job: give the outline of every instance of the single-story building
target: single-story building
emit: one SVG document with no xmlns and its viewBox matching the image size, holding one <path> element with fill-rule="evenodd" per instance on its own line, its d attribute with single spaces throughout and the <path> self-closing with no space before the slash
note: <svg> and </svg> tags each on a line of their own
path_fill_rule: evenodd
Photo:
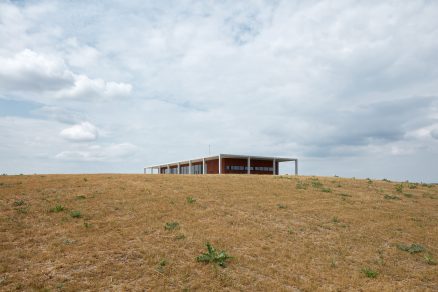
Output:
<svg viewBox="0 0 438 292">
<path fill-rule="evenodd" d="M 298 158 L 271 157 L 242 155 L 224 154 L 217 155 L 192 159 L 144 167 L 144 173 L 146 174 L 149 170 L 151 174 L 155 173 L 162 174 L 262 174 L 279 175 L 279 163 L 284 162 L 294 162 L 294 171 L 295 175 L 298 175 Z"/>
</svg>

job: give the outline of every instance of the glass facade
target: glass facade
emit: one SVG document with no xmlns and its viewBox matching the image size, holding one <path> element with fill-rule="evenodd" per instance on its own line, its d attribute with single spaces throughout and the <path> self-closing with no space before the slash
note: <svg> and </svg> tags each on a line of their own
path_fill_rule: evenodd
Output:
<svg viewBox="0 0 438 292">
<path fill-rule="evenodd" d="M 233 171 L 248 171 L 248 167 L 246 166 L 236 166 L 230 165 L 232 166 L 225 166 L 226 170 Z M 250 171 L 270 172 L 273 172 L 273 167 L 256 167 L 250 166 Z"/>
</svg>

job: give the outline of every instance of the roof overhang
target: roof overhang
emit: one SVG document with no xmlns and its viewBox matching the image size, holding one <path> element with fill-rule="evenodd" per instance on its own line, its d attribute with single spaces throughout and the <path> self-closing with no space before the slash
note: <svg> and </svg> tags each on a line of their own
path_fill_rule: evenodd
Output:
<svg viewBox="0 0 438 292">
<path fill-rule="evenodd" d="M 277 162 L 282 162 L 297 161 L 297 158 L 275 157 L 263 156 L 247 155 L 225 154 L 219 154 L 217 155 L 191 159 L 168 163 L 155 165 L 152 165 L 144 167 L 145 169 L 156 168 L 160 168 L 169 166 L 175 166 L 184 164 L 195 163 L 204 161 L 220 159 L 218 158 L 221 157 L 221 159 L 226 158 L 248 159 L 248 158 L 252 159 L 263 160 L 274 160 Z"/>
</svg>

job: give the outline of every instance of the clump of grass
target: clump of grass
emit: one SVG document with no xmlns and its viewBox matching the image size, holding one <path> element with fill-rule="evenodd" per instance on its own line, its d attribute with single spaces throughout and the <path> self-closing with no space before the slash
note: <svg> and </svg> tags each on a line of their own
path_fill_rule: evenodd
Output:
<svg viewBox="0 0 438 292">
<path fill-rule="evenodd" d="M 409 189 L 416 189 L 418 184 L 416 183 L 409 183 L 408 186 Z"/>
<path fill-rule="evenodd" d="M 427 254 L 424 257 L 424 258 L 427 264 L 431 265 L 435 265 L 437 264 L 436 260 L 431 256 L 433 255 Z"/>
<path fill-rule="evenodd" d="M 167 230 L 173 230 L 179 228 L 179 223 L 177 222 L 167 222 L 164 227 L 166 231 Z"/>
<path fill-rule="evenodd" d="M 20 199 L 21 200 L 18 200 L 14 201 L 14 206 L 23 206 L 25 203 L 25 201 Z"/>
<path fill-rule="evenodd" d="M 282 204 L 277 204 L 277 207 L 280 209 L 285 209 L 288 207 L 286 205 Z"/>
<path fill-rule="evenodd" d="M 340 222 L 337 216 L 335 216 L 332 218 L 332 222 L 335 223 L 339 223 Z"/>
<path fill-rule="evenodd" d="M 182 240 L 186 238 L 187 237 L 183 234 L 179 234 L 175 236 L 175 239 L 178 240 Z"/>
<path fill-rule="evenodd" d="M 297 181 L 296 185 L 296 189 L 307 189 L 308 185 L 307 183 L 301 181 Z"/>
<path fill-rule="evenodd" d="M 56 205 L 56 206 L 50 209 L 49 211 L 52 212 L 56 213 L 64 211 L 65 208 L 61 205 Z"/>
<path fill-rule="evenodd" d="M 81 218 L 82 216 L 81 212 L 79 211 L 71 211 L 70 215 L 71 215 L 72 218 Z"/>
<path fill-rule="evenodd" d="M 417 253 L 425 251 L 425 249 L 422 245 L 414 243 L 409 246 L 410 245 L 398 244 L 397 243 L 397 248 L 403 251 L 410 252 L 408 253 L 414 254 L 412 253 Z"/>
<path fill-rule="evenodd" d="M 331 193 L 332 191 L 332 189 L 330 188 L 323 187 L 322 189 L 321 187 L 321 192 Z"/>
<path fill-rule="evenodd" d="M 370 184 L 373 182 L 370 178 L 366 178 L 367 182 Z"/>
<path fill-rule="evenodd" d="M 164 272 L 164 268 L 167 264 L 167 260 L 165 259 L 161 259 L 163 260 L 160 260 L 157 267 L 157 272 L 158 270 L 161 274 L 162 273 Z"/>
<path fill-rule="evenodd" d="M 391 181 L 385 178 L 383 179 L 382 180 L 382 181 L 387 182 L 391 182 Z"/>
<path fill-rule="evenodd" d="M 362 268 L 361 272 L 367 277 L 370 278 L 376 278 L 378 276 L 378 272 L 368 267 L 364 267 L 366 268 Z"/>
<path fill-rule="evenodd" d="M 314 179 L 312 179 L 311 183 L 312 187 L 316 188 L 320 188 L 324 185 L 316 178 Z"/>
<path fill-rule="evenodd" d="M 189 196 L 187 197 L 186 198 L 187 203 L 192 204 L 196 202 L 196 199 L 192 198 L 194 197 Z"/>
<path fill-rule="evenodd" d="M 86 183 L 88 180 L 87 178 L 83 178 L 83 179 Z"/>
<path fill-rule="evenodd" d="M 385 194 L 384 197 L 384 199 L 391 200 L 400 200 L 400 198 L 398 196 Z"/>
<path fill-rule="evenodd" d="M 84 226 L 85 228 L 89 228 L 93 225 L 92 224 L 88 222 L 84 222 Z"/>
<path fill-rule="evenodd" d="M 222 267 L 226 267 L 226 262 L 232 258 L 231 256 L 230 256 L 224 251 L 217 252 L 215 248 L 208 242 L 206 243 L 207 251 L 207 252 L 200 255 L 200 256 L 196 257 L 197 262 L 213 263 L 217 264 Z"/>
<path fill-rule="evenodd" d="M 86 196 L 82 195 L 78 195 L 74 198 L 77 200 L 87 199 L 86 198 Z"/>
<path fill-rule="evenodd" d="M 396 184 L 395 187 L 396 192 L 401 193 L 403 193 L 403 184 L 399 183 L 401 184 Z"/>
<path fill-rule="evenodd" d="M 407 193 L 403 193 L 404 196 L 408 198 L 412 198 L 413 196 L 413 194 Z"/>
</svg>

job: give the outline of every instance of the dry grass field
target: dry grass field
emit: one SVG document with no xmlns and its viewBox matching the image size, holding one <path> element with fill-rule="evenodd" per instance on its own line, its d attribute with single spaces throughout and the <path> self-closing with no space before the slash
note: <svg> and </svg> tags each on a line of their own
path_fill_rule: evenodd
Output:
<svg viewBox="0 0 438 292">
<path fill-rule="evenodd" d="M 258 176 L 238 175 L 56 175 L 0 176 L 0 291 L 81 291 L 85 290 L 146 291 L 378 291 L 438 291 L 438 186 L 433 185 L 325 177 Z M 224 268 L 214 263 L 197 262 L 196 257 L 206 252 L 205 242 L 210 242 L 219 252 L 223 250 L 232 257 Z"/>
</svg>

